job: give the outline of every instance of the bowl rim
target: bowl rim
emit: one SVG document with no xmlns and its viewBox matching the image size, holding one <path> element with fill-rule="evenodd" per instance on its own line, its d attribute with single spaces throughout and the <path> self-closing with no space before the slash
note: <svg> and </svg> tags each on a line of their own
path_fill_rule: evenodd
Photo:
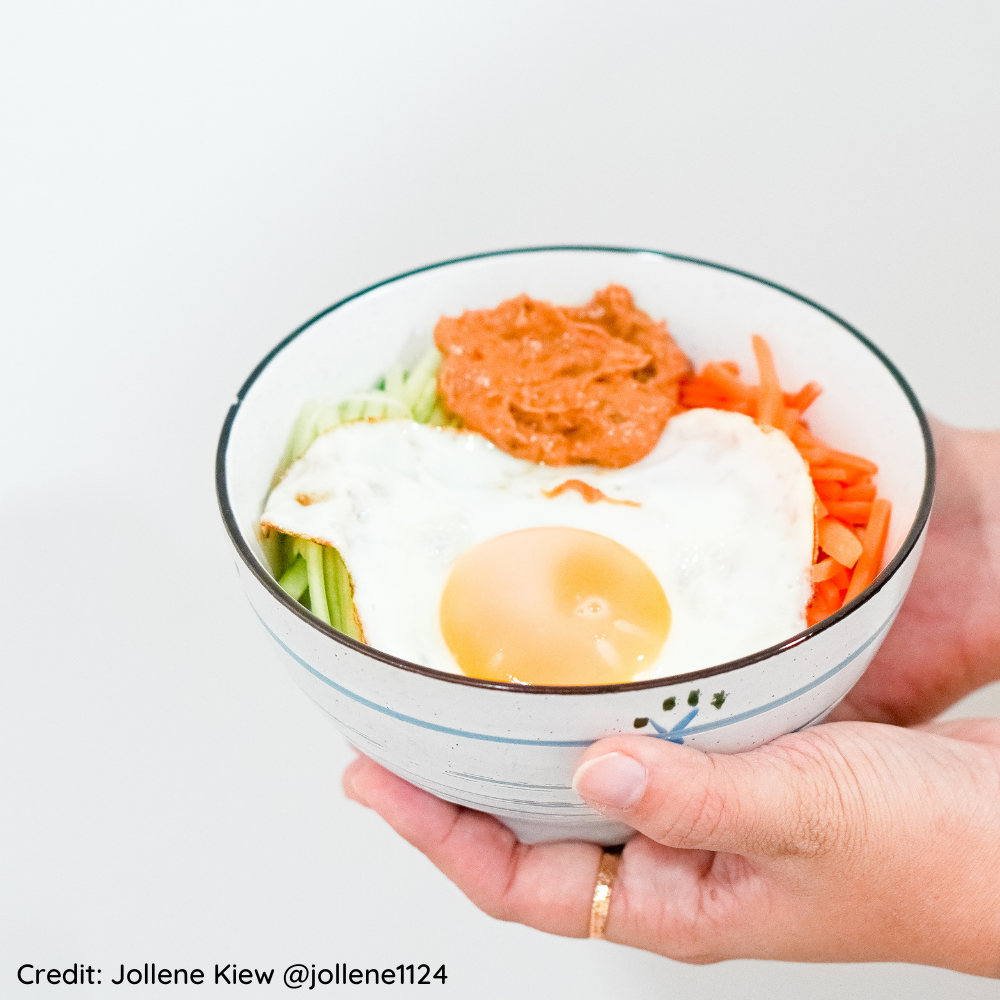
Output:
<svg viewBox="0 0 1000 1000">
<path fill-rule="evenodd" d="M 520 694 L 558 695 L 585 695 L 629 692 L 675 686 L 740 670 L 794 648 L 836 625 L 874 597 L 891 579 L 907 559 L 923 533 L 931 512 L 936 474 L 934 446 L 927 418 L 911 387 L 892 361 L 867 337 L 835 313 L 811 299 L 784 286 L 744 270 L 682 254 L 642 248 L 595 245 L 552 245 L 504 249 L 467 255 L 419 267 L 376 282 L 331 304 L 288 334 L 256 365 L 237 393 L 236 401 L 229 409 L 219 437 L 215 467 L 216 494 L 223 522 L 240 558 L 271 596 L 308 626 L 345 647 L 400 669 L 448 683 Z M 553 252 L 591 252 L 629 254 L 647 254 L 718 270 L 760 283 L 818 310 L 851 334 L 881 362 L 898 384 L 918 420 L 924 443 L 926 473 L 921 497 L 913 523 L 895 555 L 872 583 L 860 595 L 826 619 L 781 642 L 749 655 L 695 671 L 641 681 L 585 686 L 527 685 L 480 679 L 421 666 L 352 639 L 322 622 L 286 593 L 256 557 L 243 538 L 230 502 L 226 474 L 226 455 L 231 431 L 245 396 L 265 369 L 292 341 L 323 318 L 352 301 L 385 286 L 415 275 L 471 261 L 514 255 Z"/>
</svg>

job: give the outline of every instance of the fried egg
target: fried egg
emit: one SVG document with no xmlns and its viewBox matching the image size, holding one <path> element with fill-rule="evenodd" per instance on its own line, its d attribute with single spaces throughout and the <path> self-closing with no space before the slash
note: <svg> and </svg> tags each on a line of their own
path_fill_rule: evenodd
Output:
<svg viewBox="0 0 1000 1000">
<path fill-rule="evenodd" d="M 694 671 L 759 651 L 804 630 L 814 538 L 814 493 L 807 466 L 783 432 L 760 428 L 743 414 L 700 408 L 672 417 L 655 449 L 641 461 L 622 469 L 541 466 L 509 456 L 476 433 L 397 420 L 344 424 L 319 437 L 271 493 L 261 525 L 337 547 L 351 573 L 356 610 L 368 642 L 380 650 L 427 667 L 501 681 L 558 685 L 619 683 Z"/>
</svg>

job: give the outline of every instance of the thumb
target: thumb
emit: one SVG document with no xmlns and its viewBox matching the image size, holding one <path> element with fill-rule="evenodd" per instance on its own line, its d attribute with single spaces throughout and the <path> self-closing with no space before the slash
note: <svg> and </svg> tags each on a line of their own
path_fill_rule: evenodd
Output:
<svg viewBox="0 0 1000 1000">
<path fill-rule="evenodd" d="M 620 820 L 659 843 L 673 847 L 762 856 L 794 854 L 813 855 L 835 840 L 846 819 L 844 790 L 837 787 L 837 770 L 829 761 L 823 744 L 801 740 L 794 746 L 778 743 L 740 754 L 710 754 L 649 737 L 625 736 L 601 740 L 590 748 L 576 772 L 572 785 L 583 800 L 605 815 Z"/>
</svg>

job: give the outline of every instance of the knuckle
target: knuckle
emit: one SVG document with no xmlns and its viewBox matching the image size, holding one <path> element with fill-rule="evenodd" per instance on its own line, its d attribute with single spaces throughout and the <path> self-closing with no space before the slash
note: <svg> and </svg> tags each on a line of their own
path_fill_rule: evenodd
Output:
<svg viewBox="0 0 1000 1000">
<path fill-rule="evenodd" d="M 678 847 L 697 847 L 711 840 L 727 813 L 727 792 L 713 776 L 700 783 L 693 788 L 682 802 L 676 803 L 672 809 L 658 809 L 654 821 L 654 837 L 662 843 Z M 716 765 L 708 758 L 714 771 Z"/>
</svg>

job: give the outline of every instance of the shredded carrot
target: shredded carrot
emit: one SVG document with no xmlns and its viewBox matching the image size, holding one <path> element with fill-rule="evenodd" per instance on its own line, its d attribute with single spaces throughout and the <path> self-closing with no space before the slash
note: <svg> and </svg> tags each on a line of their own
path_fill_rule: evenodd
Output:
<svg viewBox="0 0 1000 1000">
<path fill-rule="evenodd" d="M 831 614 L 839 608 L 841 595 L 835 584 L 830 579 L 816 585 L 813 600 L 807 610 L 807 623 L 811 626 Z"/>
<path fill-rule="evenodd" d="M 814 478 L 814 487 L 818 496 L 825 501 L 835 501 L 842 500 L 844 495 L 845 487 L 837 482 Z"/>
<path fill-rule="evenodd" d="M 729 409 L 726 405 L 728 398 L 720 394 L 700 388 L 688 389 L 684 394 L 684 405 L 690 408 L 703 407 L 709 407 L 719 409 Z"/>
<path fill-rule="evenodd" d="M 816 467 L 812 471 L 812 477 L 815 482 L 826 481 L 840 483 L 846 482 L 848 478 L 848 474 L 845 469 Z"/>
<path fill-rule="evenodd" d="M 784 399 L 780 386 L 772 354 L 766 341 L 759 334 L 753 334 L 751 339 L 760 374 L 760 381 L 757 420 L 759 424 L 776 428 L 783 428 L 785 413 Z"/>
<path fill-rule="evenodd" d="M 891 503 L 883 498 L 876 498 L 872 504 L 872 513 L 863 537 L 863 551 L 857 562 L 844 598 L 844 604 L 857 596 L 876 578 L 881 565 L 891 512 Z"/>
<path fill-rule="evenodd" d="M 830 452 L 832 459 L 848 467 L 848 469 L 855 468 L 861 470 L 869 475 L 874 475 L 878 470 L 877 465 L 859 456 L 837 451 Z"/>
<path fill-rule="evenodd" d="M 872 478 L 878 470 L 876 465 L 863 457 L 832 448 L 812 434 L 801 416 L 823 391 L 817 382 L 809 382 L 795 393 L 782 392 L 771 350 L 763 337 L 755 334 L 751 339 L 758 368 L 759 385 L 748 384 L 741 379 L 739 365 L 734 361 L 708 362 L 698 374 L 690 376 L 681 384 L 680 403 L 687 408 L 708 407 L 747 414 L 760 425 L 783 430 L 808 464 L 816 495 L 814 511 L 818 537 L 811 574 L 814 589 L 813 598 L 807 609 L 807 622 L 811 626 L 834 612 L 873 580 L 880 568 L 888 515 L 878 513 L 887 502 L 878 498 Z"/>
<path fill-rule="evenodd" d="M 794 442 L 800 446 L 809 446 L 822 447 L 827 453 L 831 450 L 824 447 L 822 442 L 811 434 L 805 424 L 801 424 L 796 428 Z"/>
<path fill-rule="evenodd" d="M 817 533 L 820 548 L 826 553 L 848 568 L 853 567 L 862 554 L 863 545 L 849 528 L 840 521 L 832 517 L 825 517 L 817 523 Z"/>
<path fill-rule="evenodd" d="M 808 627 L 814 625 L 821 621 L 839 609 L 837 605 L 836 599 L 824 602 L 819 596 L 815 596 L 808 607 L 806 618 Z"/>
<path fill-rule="evenodd" d="M 820 446 L 815 446 L 792 439 L 802 455 L 810 465 L 819 466 L 830 463 L 832 454 L 830 449 Z M 849 474 L 845 468 L 844 473 L 845 480 Z"/>
<path fill-rule="evenodd" d="M 871 501 L 875 499 L 876 491 L 874 484 L 869 482 L 845 487 L 841 498 L 845 501 Z"/>
<path fill-rule="evenodd" d="M 868 523 L 872 510 L 872 503 L 864 501 L 831 501 L 826 502 L 829 514 L 843 521 L 847 524 L 851 524 L 864 526 Z"/>
<path fill-rule="evenodd" d="M 789 405 L 790 405 L 801 412 L 807 409 L 818 397 L 823 391 L 817 382 L 810 382 L 797 393 L 791 397 L 793 401 Z"/>
<path fill-rule="evenodd" d="M 816 602 L 815 597 L 807 609 L 807 626 L 812 626 L 818 623 L 838 609 L 831 609 L 821 608 Z"/>
<path fill-rule="evenodd" d="M 729 395 L 735 397 L 746 396 L 746 388 L 740 381 L 737 375 L 728 368 L 721 364 L 708 362 L 702 372 L 700 377 L 724 395 Z"/>
<path fill-rule="evenodd" d="M 811 578 L 813 583 L 816 584 L 835 577 L 844 567 L 832 557 L 828 557 L 814 564 L 811 569 Z"/>
<path fill-rule="evenodd" d="M 784 431 L 789 436 L 798 424 L 800 419 L 800 411 L 786 406 L 784 412 L 784 417 L 780 429 Z"/>
</svg>

